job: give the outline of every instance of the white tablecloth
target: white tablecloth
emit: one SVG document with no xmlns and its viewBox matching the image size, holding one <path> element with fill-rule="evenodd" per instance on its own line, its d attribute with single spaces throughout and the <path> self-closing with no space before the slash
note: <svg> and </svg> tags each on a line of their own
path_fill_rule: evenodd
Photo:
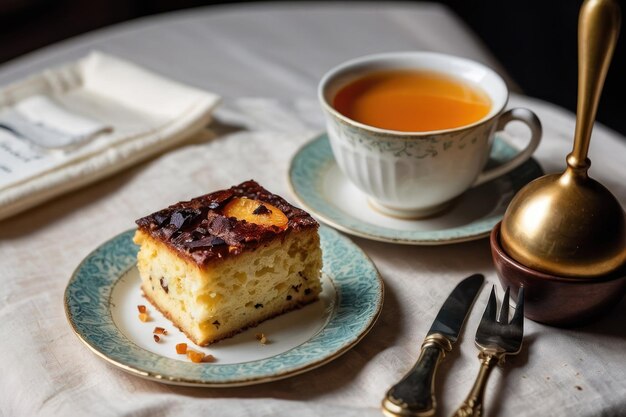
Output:
<svg viewBox="0 0 626 417">
<path fill-rule="evenodd" d="M 440 247 L 410 247 L 353 239 L 374 260 L 386 284 L 385 306 L 377 325 L 353 350 L 319 369 L 289 379 L 250 387 L 221 389 L 181 388 L 147 381 L 119 371 L 93 355 L 73 334 L 63 313 L 63 291 L 74 268 L 94 248 L 117 233 L 133 227 L 133 220 L 164 205 L 252 178 L 291 199 L 285 177 L 289 160 L 298 147 L 324 128 L 315 97 L 316 82 L 328 68 L 351 57 L 382 51 L 417 49 L 436 50 L 470 57 L 496 66 L 494 62 L 459 20 L 442 7 L 425 4 L 407 5 L 304 5 L 277 4 L 210 8 L 138 20 L 63 42 L 0 67 L 0 84 L 5 84 L 51 65 L 78 58 L 96 48 L 136 62 L 172 78 L 221 94 L 226 98 L 206 139 L 190 142 L 162 156 L 75 193 L 57 199 L 0 224 L 0 416 L 68 415 L 117 416 L 171 416 L 204 415 L 235 416 L 380 416 L 379 403 L 387 388 L 401 377 L 417 357 L 421 343 L 441 303 L 461 277 L 482 271 L 490 283 L 497 283 L 487 240 Z M 624 299 L 610 316 L 588 327 L 564 330 L 527 322 L 523 352 L 493 374 L 487 392 L 486 409 L 489 416 L 617 416 L 626 414 L 626 303 Z M 484 289 L 468 321 L 462 337 L 439 371 L 437 389 L 442 417 L 451 413 L 468 392 L 479 365 L 472 339 L 489 292 Z M 537 112 L 545 127 L 545 137 L 536 154 L 545 171 L 559 171 L 571 146 L 574 124 L 572 115 L 546 103 L 514 95 L 510 104 L 527 106 Z M 626 144 L 621 136 L 597 126 L 591 147 L 592 175 L 606 185 L 626 206 L 626 183 L 623 169 Z"/>
</svg>

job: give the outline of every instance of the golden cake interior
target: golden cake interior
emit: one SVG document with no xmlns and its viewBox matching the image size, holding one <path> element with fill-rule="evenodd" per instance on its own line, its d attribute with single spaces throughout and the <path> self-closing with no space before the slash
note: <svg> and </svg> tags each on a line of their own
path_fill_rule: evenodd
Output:
<svg viewBox="0 0 626 417">
<path fill-rule="evenodd" d="M 146 297 L 197 345 L 206 345 L 239 332 L 260 322 L 318 299 L 321 288 L 319 279 L 322 261 L 317 228 L 287 231 L 282 235 L 251 250 L 246 250 L 236 255 L 213 261 L 203 266 L 181 256 L 165 244 L 141 230 L 137 231 L 134 240 L 141 247 L 138 256 L 138 267 L 142 281 L 142 288 Z"/>
</svg>

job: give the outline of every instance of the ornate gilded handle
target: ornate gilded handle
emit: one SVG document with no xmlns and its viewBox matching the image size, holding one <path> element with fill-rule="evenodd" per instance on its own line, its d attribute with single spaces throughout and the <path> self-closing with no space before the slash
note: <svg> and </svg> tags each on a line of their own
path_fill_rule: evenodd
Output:
<svg viewBox="0 0 626 417">
<path fill-rule="evenodd" d="M 484 394 L 488 378 L 494 366 L 503 359 L 503 353 L 491 350 L 482 350 L 478 356 L 481 361 L 481 365 L 478 375 L 470 392 L 462 404 L 453 415 L 453 417 L 479 417 L 483 415 L 483 404 Z"/>
<path fill-rule="evenodd" d="M 452 346 L 449 340 L 440 334 L 435 333 L 427 337 L 423 342 L 420 356 L 412 369 L 396 384 L 388 390 L 382 404 L 383 413 L 388 416 L 396 417 L 398 416 L 425 417 L 434 415 L 436 408 L 436 402 L 434 392 L 434 383 L 437 366 L 445 356 L 445 352 L 451 351 Z"/>
</svg>

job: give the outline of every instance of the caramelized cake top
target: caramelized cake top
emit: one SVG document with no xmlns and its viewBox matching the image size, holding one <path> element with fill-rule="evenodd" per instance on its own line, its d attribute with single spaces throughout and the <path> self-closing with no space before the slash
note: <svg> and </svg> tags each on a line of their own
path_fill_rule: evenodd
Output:
<svg viewBox="0 0 626 417">
<path fill-rule="evenodd" d="M 276 239 L 291 231 L 297 231 L 305 229 L 316 229 L 320 225 L 306 212 L 290 204 L 281 197 L 270 192 L 251 180 L 230 188 L 197 197 L 189 201 L 180 202 L 135 221 L 139 229 L 153 238 L 166 244 L 180 255 L 200 265 L 206 265 L 212 260 L 237 255 L 245 250 L 251 250 L 266 242 Z M 243 216 L 232 216 L 233 211 L 247 210 L 240 203 L 236 209 L 230 208 L 237 199 L 255 200 L 253 210 Z M 275 213 L 276 208 L 283 213 Z M 251 204 L 242 204 L 249 208 Z"/>
</svg>

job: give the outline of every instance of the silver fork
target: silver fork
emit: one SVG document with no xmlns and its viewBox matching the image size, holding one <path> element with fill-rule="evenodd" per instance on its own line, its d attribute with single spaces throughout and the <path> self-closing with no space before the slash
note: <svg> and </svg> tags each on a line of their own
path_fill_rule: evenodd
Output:
<svg viewBox="0 0 626 417">
<path fill-rule="evenodd" d="M 458 417 L 475 417 L 483 415 L 483 404 L 484 394 L 488 378 L 495 364 L 503 364 L 506 355 L 516 355 L 521 349 L 523 334 L 523 322 L 524 288 L 519 289 L 517 306 L 513 317 L 509 323 L 509 289 L 507 287 L 498 317 L 496 320 L 497 304 L 494 285 L 489 298 L 488 303 L 476 333 L 475 343 L 480 351 L 478 356 L 481 362 L 479 373 L 469 394 L 453 416 Z"/>
</svg>

